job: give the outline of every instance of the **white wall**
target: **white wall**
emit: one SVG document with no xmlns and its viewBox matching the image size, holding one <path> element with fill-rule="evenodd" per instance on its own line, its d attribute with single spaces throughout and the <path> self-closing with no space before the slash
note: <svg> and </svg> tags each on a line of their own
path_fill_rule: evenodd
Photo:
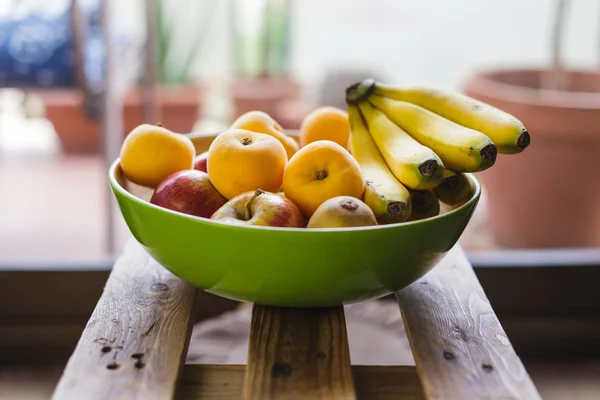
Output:
<svg viewBox="0 0 600 400">
<path fill-rule="evenodd" d="M 295 0 L 293 57 L 293 73 L 300 78 L 308 81 L 319 80 L 326 68 L 345 68 L 351 66 L 362 66 L 375 69 L 392 81 L 402 83 L 428 84 L 454 89 L 459 87 L 466 76 L 474 69 L 502 65 L 545 65 L 550 61 L 550 35 L 556 0 L 382 0 Z M 579 0 L 570 2 L 563 50 L 570 66 L 593 67 L 600 64 L 600 0 Z"/>
<path fill-rule="evenodd" d="M 307 84 L 317 84 L 329 69 L 356 67 L 372 69 L 396 83 L 427 84 L 458 90 L 468 74 L 479 68 L 502 66 L 528 66 L 545 65 L 550 62 L 550 40 L 556 0 L 291 0 L 293 9 L 292 73 Z M 589 68 L 600 66 L 600 0 L 570 0 L 568 6 L 564 52 L 568 65 Z M 214 80 L 228 77 L 233 71 L 227 10 L 222 3 L 231 0 L 188 0 L 193 1 L 209 1 L 220 8 L 218 20 L 208 32 L 210 47 L 201 52 L 196 62 L 194 74 L 198 79 Z M 126 23 L 141 4 L 141 0 L 113 0 L 118 21 Z M 184 7 L 181 11 L 183 19 L 188 18 Z M 181 0 L 172 4 L 182 4 Z"/>
</svg>

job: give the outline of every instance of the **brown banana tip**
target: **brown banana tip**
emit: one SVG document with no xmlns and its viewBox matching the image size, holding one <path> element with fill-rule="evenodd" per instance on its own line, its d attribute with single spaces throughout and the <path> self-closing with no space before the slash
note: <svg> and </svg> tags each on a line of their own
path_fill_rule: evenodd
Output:
<svg viewBox="0 0 600 400">
<path fill-rule="evenodd" d="M 369 98 L 374 91 L 376 86 L 375 80 L 369 78 L 364 80 L 360 82 L 355 83 L 347 87 L 345 92 L 346 94 L 346 101 L 348 105 L 356 105 L 365 100 Z"/>
<path fill-rule="evenodd" d="M 530 136 L 527 130 L 524 130 L 520 135 L 518 138 L 517 142 L 517 146 L 522 150 L 529 146 L 530 142 Z"/>
<path fill-rule="evenodd" d="M 395 217 L 400 216 L 405 214 L 407 210 L 407 205 L 405 202 L 399 201 L 391 201 L 388 203 L 387 210 L 389 214 L 389 215 Z"/>
<path fill-rule="evenodd" d="M 451 190 L 455 189 L 458 185 L 459 181 L 459 177 L 456 175 L 451 175 L 453 176 L 449 176 L 442 181 L 441 185 L 446 188 L 446 189 Z"/>
<path fill-rule="evenodd" d="M 497 147 L 493 144 L 489 144 L 485 146 L 480 150 L 480 154 L 483 159 L 487 161 L 493 161 L 496 159 L 497 155 Z"/>
<path fill-rule="evenodd" d="M 426 178 L 430 178 L 436 175 L 439 169 L 436 160 L 430 159 L 420 164 L 418 167 L 419 172 Z"/>
<path fill-rule="evenodd" d="M 419 206 L 424 206 L 432 202 L 432 192 L 429 190 L 418 190 L 412 192 L 412 200 L 414 205 Z"/>
</svg>

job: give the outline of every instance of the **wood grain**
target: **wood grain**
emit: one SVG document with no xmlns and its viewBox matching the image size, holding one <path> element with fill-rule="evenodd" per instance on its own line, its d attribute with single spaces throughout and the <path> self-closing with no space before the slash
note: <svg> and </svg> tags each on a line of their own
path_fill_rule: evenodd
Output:
<svg viewBox="0 0 600 400">
<path fill-rule="evenodd" d="M 411 366 L 352 366 L 352 373 L 356 386 L 356 395 L 359 400 L 423 400 L 423 393 L 418 378 L 415 367 Z M 177 396 L 177 400 L 237 400 L 241 398 L 246 367 L 245 365 L 188 365 L 184 369 L 181 379 L 181 386 Z M 312 397 L 306 395 L 307 399 Z"/>
<path fill-rule="evenodd" d="M 398 292 L 397 296 L 422 385 L 427 399 L 540 399 L 539 395 L 497 318 L 463 251 L 457 245 L 439 265 L 424 277 L 410 286 Z"/>
<path fill-rule="evenodd" d="M 243 395 L 244 399 L 297 399 L 301 398 L 322 399 L 355 399 L 343 307 L 302 309 L 272 307 L 256 305 L 253 308 L 248 358 Z"/>
<path fill-rule="evenodd" d="M 217 365 L 213 364 L 186 364 L 182 373 L 180 386 L 176 396 L 177 400 L 238 400 L 241 398 L 246 365 L 224 364 Z"/>
<path fill-rule="evenodd" d="M 419 381 L 415 366 L 352 366 L 352 370 L 354 378 L 357 397 L 360 400 L 424 400 L 422 387 Z"/>
<path fill-rule="evenodd" d="M 117 260 L 103 293 L 67 365 L 53 396 L 55 400 L 70 399 L 166 399 L 173 398 L 179 373 L 184 360 L 191 331 L 191 324 L 197 291 L 193 286 L 177 278 L 152 260 L 135 240 L 131 239 L 127 245 L 122 256 Z"/>
</svg>

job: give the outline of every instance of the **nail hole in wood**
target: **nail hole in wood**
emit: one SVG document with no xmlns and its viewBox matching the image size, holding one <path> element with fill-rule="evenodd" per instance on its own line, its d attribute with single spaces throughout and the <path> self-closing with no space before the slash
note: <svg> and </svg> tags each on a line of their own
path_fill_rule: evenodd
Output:
<svg viewBox="0 0 600 400">
<path fill-rule="evenodd" d="M 466 342 L 470 339 L 469 338 L 465 331 L 458 327 L 455 327 L 453 330 L 454 335 L 458 336 L 460 339 Z"/>
<path fill-rule="evenodd" d="M 450 352 L 446 351 L 444 351 L 443 354 L 444 359 L 449 360 L 454 360 L 455 358 L 454 354 Z"/>
<path fill-rule="evenodd" d="M 318 359 L 325 359 L 326 357 L 326 356 L 325 352 L 321 351 L 318 351 L 316 355 Z"/>
<path fill-rule="evenodd" d="M 115 362 L 111 362 L 105 367 L 110 370 L 115 370 L 119 368 L 120 366 L 119 364 Z"/>
<path fill-rule="evenodd" d="M 272 377 L 275 378 L 282 377 L 286 377 L 290 375 L 292 370 L 292 368 L 290 364 L 284 363 L 275 363 L 272 368 L 271 373 Z"/>
<path fill-rule="evenodd" d="M 489 373 L 493 371 L 493 366 L 490 364 L 484 364 L 483 363 L 482 368 L 484 371 Z"/>
<path fill-rule="evenodd" d="M 131 355 L 131 358 L 137 359 L 139 360 L 143 358 L 144 354 L 145 353 L 135 353 Z"/>
<path fill-rule="evenodd" d="M 113 349 L 109 346 L 104 346 L 101 348 L 101 352 L 104 353 L 108 353 Z"/>
<path fill-rule="evenodd" d="M 138 360 L 134 365 L 134 366 L 136 369 L 140 369 L 144 368 L 145 364 L 146 363 L 144 363 L 140 360 Z"/>
</svg>

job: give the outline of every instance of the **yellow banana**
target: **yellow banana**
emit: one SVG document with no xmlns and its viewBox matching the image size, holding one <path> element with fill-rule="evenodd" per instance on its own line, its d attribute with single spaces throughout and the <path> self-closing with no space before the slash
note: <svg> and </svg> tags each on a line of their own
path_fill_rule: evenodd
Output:
<svg viewBox="0 0 600 400">
<path fill-rule="evenodd" d="M 349 105 L 348 112 L 351 128 L 350 145 L 351 153 L 360 165 L 367 183 L 363 197 L 363 201 L 372 209 L 379 223 L 384 224 L 402 222 L 406 220 L 411 212 L 410 193 L 395 177 L 389 169 L 370 135 L 357 107 Z"/>
<path fill-rule="evenodd" d="M 463 126 L 479 131 L 488 136 L 497 147 L 499 153 L 508 154 L 521 153 L 530 143 L 530 136 L 523 123 L 513 116 L 488 104 L 459 93 L 449 92 L 433 88 L 417 87 L 403 87 L 374 83 L 374 87 L 371 92 L 382 97 L 408 102 L 422 107 Z"/>
<path fill-rule="evenodd" d="M 387 165 L 397 180 L 410 189 L 421 190 L 435 188 L 440 182 L 444 165 L 439 157 L 435 154 L 433 150 L 421 144 L 396 124 L 382 112 L 367 102 L 361 102 L 358 106 L 366 124 L 369 132 Z"/>
<path fill-rule="evenodd" d="M 443 172 L 442 176 L 442 180 L 439 186 L 434 189 L 434 191 L 439 200 L 449 205 L 455 205 L 464 201 L 470 197 L 472 190 L 469 180 L 464 174 L 446 168 Z"/>
<path fill-rule="evenodd" d="M 473 172 L 482 171 L 492 166 L 495 162 L 497 154 L 497 149 L 493 142 L 483 133 L 460 125 L 421 107 L 407 102 L 389 99 L 376 95 L 370 95 L 369 102 L 384 113 L 387 117 L 406 131 L 420 143 L 434 151 L 443 161 L 444 166 L 460 172 Z"/>
<path fill-rule="evenodd" d="M 433 190 L 427 190 L 423 191 L 411 191 L 412 211 L 411 215 L 409 217 L 408 221 L 413 221 L 427 218 L 435 216 L 440 213 L 440 204 Z"/>
</svg>

